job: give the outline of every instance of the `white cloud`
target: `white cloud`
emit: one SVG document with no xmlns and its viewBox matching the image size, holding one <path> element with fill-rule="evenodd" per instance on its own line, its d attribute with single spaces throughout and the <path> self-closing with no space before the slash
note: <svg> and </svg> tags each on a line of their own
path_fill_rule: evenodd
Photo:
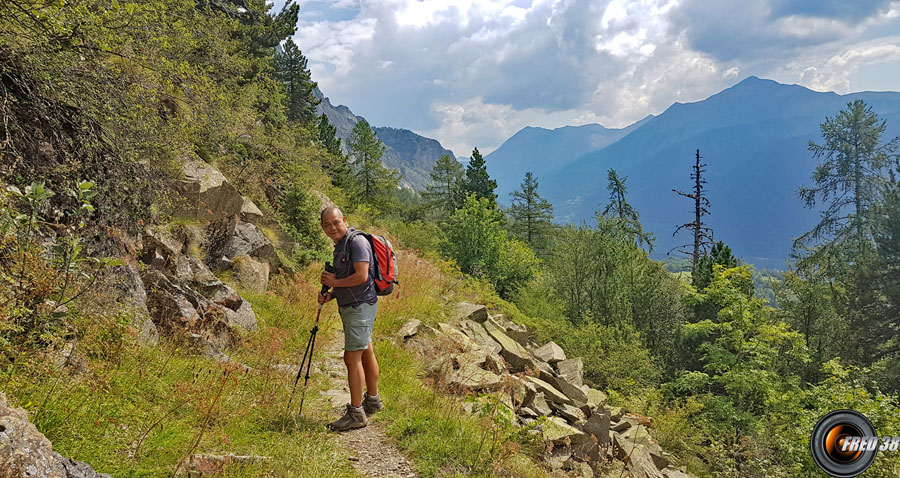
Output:
<svg viewBox="0 0 900 478">
<path fill-rule="evenodd" d="M 657 114 L 676 101 L 684 102 L 701 100 L 749 74 L 822 89 L 848 90 L 865 66 L 898 60 L 899 41 L 885 32 L 900 24 L 900 1 L 867 7 L 866 14 L 841 14 L 810 4 L 802 8 L 782 2 L 776 6 L 785 14 L 773 15 L 775 1 L 718 0 L 714 2 L 695 0 L 333 0 L 329 2 L 308 1 L 333 12 L 300 22 L 295 40 L 309 59 L 313 75 L 325 94 L 378 125 L 408 128 L 435 138 L 459 154 L 468 154 L 474 145 L 488 152 L 525 125 L 552 127 L 598 122 L 610 127 L 622 127 L 649 114 Z"/>
</svg>

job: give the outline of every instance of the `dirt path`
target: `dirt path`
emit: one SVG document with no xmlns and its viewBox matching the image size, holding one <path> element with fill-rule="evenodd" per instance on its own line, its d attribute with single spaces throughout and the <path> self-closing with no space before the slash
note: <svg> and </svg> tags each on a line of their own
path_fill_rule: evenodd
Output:
<svg viewBox="0 0 900 478">
<path fill-rule="evenodd" d="M 378 422 L 376 414 L 366 427 L 338 434 L 336 440 L 348 453 L 353 466 L 361 476 L 374 477 L 395 477 L 412 478 L 418 476 L 413 467 L 394 442 L 384 432 L 382 424 Z M 334 419 L 340 416 L 349 400 L 349 392 L 346 381 L 346 371 L 342 357 L 343 338 L 339 335 L 321 351 L 325 359 L 325 366 L 333 386 L 322 394 L 333 408 Z"/>
</svg>

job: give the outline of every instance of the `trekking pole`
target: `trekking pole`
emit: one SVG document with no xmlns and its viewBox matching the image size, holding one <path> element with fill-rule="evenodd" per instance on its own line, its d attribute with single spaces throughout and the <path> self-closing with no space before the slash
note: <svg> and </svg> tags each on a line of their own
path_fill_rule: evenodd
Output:
<svg viewBox="0 0 900 478">
<path fill-rule="evenodd" d="M 292 400 L 298 383 L 303 371 L 304 364 L 306 364 L 306 371 L 298 416 L 302 414 L 302 410 L 308 381 L 310 377 L 310 371 L 315 340 L 318 330 L 318 325 L 324 302 L 319 305 L 316 318 L 299 368 L 287 407 L 289 412 Z M 321 291 L 323 295 L 328 292 L 329 287 L 323 284 Z M 325 270 L 331 272 L 331 264 L 326 262 Z"/>
</svg>

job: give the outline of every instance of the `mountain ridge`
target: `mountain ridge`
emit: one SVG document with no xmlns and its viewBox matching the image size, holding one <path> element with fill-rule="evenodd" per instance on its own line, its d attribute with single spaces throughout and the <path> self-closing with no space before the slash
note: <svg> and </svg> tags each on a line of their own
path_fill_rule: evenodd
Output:
<svg viewBox="0 0 900 478">
<path fill-rule="evenodd" d="M 424 190 L 430 180 L 429 174 L 435 162 L 445 153 L 455 159 L 453 152 L 443 147 L 437 140 L 423 136 L 404 128 L 382 127 L 371 125 L 376 135 L 386 146 L 382 161 L 386 167 L 400 171 L 401 175 L 401 186 L 416 190 Z M 347 106 L 341 105 L 334 106 L 328 97 L 317 87 L 313 90 L 315 97 L 321 101 L 316 108 L 316 115 L 324 114 L 336 128 L 336 136 L 342 140 L 342 150 L 347 151 L 346 143 L 356 124 L 364 118 L 353 113 Z"/>
<path fill-rule="evenodd" d="M 798 187 L 811 184 L 811 176 L 817 162 L 806 149 L 809 141 L 821 141 L 820 124 L 840 111 L 849 100 L 863 98 L 888 126 L 882 138 L 885 142 L 900 133 L 900 92 L 859 92 L 842 95 L 832 92 L 817 92 L 799 85 L 785 85 L 772 80 L 749 77 L 736 84 L 697 102 L 677 103 L 605 146 L 559 162 L 546 162 L 560 167 L 546 168 L 540 176 L 540 193 L 553 203 L 557 222 L 592 222 L 594 211 L 606 202 L 606 171 L 611 168 L 628 179 L 629 199 L 638 210 L 646 229 L 656 234 L 658 254 L 687 241 L 687 236 L 672 238 L 676 224 L 687 222 L 691 207 L 688 201 L 680 201 L 671 189 L 687 189 L 694 152 L 698 148 L 708 166 L 706 175 L 712 208 L 707 220 L 718 236 L 748 261 L 776 265 L 789 256 L 793 239 L 812 227 L 817 220 L 818 210 L 805 209 L 795 193 Z M 497 182 L 500 198 L 518 188 L 518 183 L 508 180 Z M 525 170 L 506 163 L 502 174 L 507 178 L 523 175 Z M 539 162 L 541 158 L 523 157 L 522 164 Z M 489 162 L 489 168 L 500 169 L 499 161 Z M 491 154 L 502 153 L 503 146 Z"/>
</svg>

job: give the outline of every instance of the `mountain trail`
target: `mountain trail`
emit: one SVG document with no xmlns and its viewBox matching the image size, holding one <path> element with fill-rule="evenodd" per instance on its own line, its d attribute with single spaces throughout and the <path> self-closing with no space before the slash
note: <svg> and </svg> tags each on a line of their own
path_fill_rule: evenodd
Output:
<svg viewBox="0 0 900 478">
<path fill-rule="evenodd" d="M 336 442 L 348 452 L 353 466 L 361 476 L 374 477 L 390 477 L 413 478 L 418 476 L 414 468 L 408 459 L 400 450 L 394 441 L 385 434 L 383 425 L 378 421 L 378 415 L 374 415 L 366 427 L 337 434 Z M 339 416 L 350 399 L 349 390 L 346 381 L 346 371 L 342 357 L 342 341 L 339 335 L 336 339 L 330 341 L 321 351 L 325 369 L 331 381 L 331 388 L 321 394 L 332 407 L 334 419 Z M 390 408 L 391 404 L 386 402 L 385 406 Z"/>
</svg>

